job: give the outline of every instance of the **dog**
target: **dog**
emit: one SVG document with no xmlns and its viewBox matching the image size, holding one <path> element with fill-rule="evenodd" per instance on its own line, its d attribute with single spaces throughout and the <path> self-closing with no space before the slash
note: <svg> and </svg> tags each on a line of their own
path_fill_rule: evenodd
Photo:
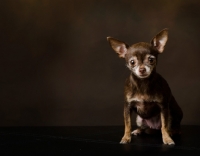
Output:
<svg viewBox="0 0 200 156">
<path fill-rule="evenodd" d="M 167 82 L 161 75 L 156 72 L 156 67 L 158 60 L 158 54 L 163 53 L 166 43 L 168 39 L 168 29 L 164 29 L 156 35 L 151 41 L 150 43 L 142 42 L 137 43 L 130 46 L 126 43 L 112 37 L 107 37 L 108 42 L 114 51 L 118 54 L 120 58 L 124 58 L 126 62 L 126 65 L 131 72 L 125 83 L 125 92 L 124 115 L 125 131 L 120 143 L 122 144 L 131 143 L 131 134 L 136 135 L 143 133 L 147 133 L 155 130 L 159 130 L 161 131 L 163 143 L 169 145 L 173 145 L 175 144 L 172 138 L 171 139 L 172 135 L 181 133 L 180 126 L 181 121 L 183 117 L 183 113 L 181 108 L 180 108 L 171 92 L 170 88 Z M 138 128 L 131 133 L 131 115 L 134 110 L 137 115 L 136 122 Z"/>
</svg>

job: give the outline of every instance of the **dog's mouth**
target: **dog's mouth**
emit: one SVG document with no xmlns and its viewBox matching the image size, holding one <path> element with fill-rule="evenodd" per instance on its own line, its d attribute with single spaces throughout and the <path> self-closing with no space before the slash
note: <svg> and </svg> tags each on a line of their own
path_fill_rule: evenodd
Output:
<svg viewBox="0 0 200 156">
<path fill-rule="evenodd" d="M 140 78 L 148 78 L 149 76 L 149 74 L 143 73 L 145 74 L 142 74 L 136 75 Z"/>
<path fill-rule="evenodd" d="M 142 79 L 144 78 L 148 78 L 150 75 L 150 73 L 146 73 L 145 71 L 145 73 L 141 73 L 133 71 L 132 71 L 135 76 Z"/>
</svg>

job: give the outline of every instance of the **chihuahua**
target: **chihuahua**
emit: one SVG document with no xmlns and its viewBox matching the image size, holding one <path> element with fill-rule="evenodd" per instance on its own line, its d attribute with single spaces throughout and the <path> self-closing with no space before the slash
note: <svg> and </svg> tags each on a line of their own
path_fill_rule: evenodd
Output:
<svg viewBox="0 0 200 156">
<path fill-rule="evenodd" d="M 149 133 L 157 130 L 161 130 L 163 143 L 166 144 L 171 145 L 175 144 L 171 137 L 175 134 L 180 134 L 180 123 L 183 117 L 183 113 L 172 94 L 167 82 L 161 75 L 156 72 L 156 67 L 157 63 L 158 55 L 162 53 L 168 39 L 168 29 L 165 29 L 160 32 L 152 39 L 150 43 L 141 42 L 134 44 L 130 46 L 124 42 L 111 37 L 106 37 L 112 48 L 119 56 L 119 57 L 124 58 L 126 62 L 126 66 L 130 69 L 131 73 L 125 84 L 125 95 L 124 114 L 125 130 L 124 135 L 120 143 L 122 144 L 131 143 L 131 134 L 136 135 L 143 133 Z M 137 129 L 131 132 L 131 117 L 132 111 L 135 111 L 137 115 L 136 119 Z"/>
</svg>

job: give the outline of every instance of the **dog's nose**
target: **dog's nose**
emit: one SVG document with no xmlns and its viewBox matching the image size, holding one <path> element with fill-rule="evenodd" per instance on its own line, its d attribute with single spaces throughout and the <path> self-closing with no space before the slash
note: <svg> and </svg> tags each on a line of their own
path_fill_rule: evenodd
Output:
<svg viewBox="0 0 200 156">
<path fill-rule="evenodd" d="M 139 69 L 139 72 L 142 74 L 144 74 L 146 71 L 147 70 L 143 67 Z"/>
</svg>

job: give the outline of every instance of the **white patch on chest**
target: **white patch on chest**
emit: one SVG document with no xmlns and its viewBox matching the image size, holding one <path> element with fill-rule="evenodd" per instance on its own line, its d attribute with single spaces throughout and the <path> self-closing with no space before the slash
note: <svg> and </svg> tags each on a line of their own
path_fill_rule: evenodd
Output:
<svg viewBox="0 0 200 156">
<path fill-rule="evenodd" d="M 131 97 L 133 98 L 127 98 L 127 101 L 130 102 L 143 102 L 145 101 L 141 98 L 135 97 Z"/>
<path fill-rule="evenodd" d="M 132 102 L 142 102 L 140 103 L 145 102 L 156 102 L 160 103 L 162 101 L 160 99 L 156 98 L 152 98 L 148 96 L 144 97 L 145 96 L 132 96 L 134 97 L 127 96 L 127 102 L 131 103 Z"/>
</svg>

